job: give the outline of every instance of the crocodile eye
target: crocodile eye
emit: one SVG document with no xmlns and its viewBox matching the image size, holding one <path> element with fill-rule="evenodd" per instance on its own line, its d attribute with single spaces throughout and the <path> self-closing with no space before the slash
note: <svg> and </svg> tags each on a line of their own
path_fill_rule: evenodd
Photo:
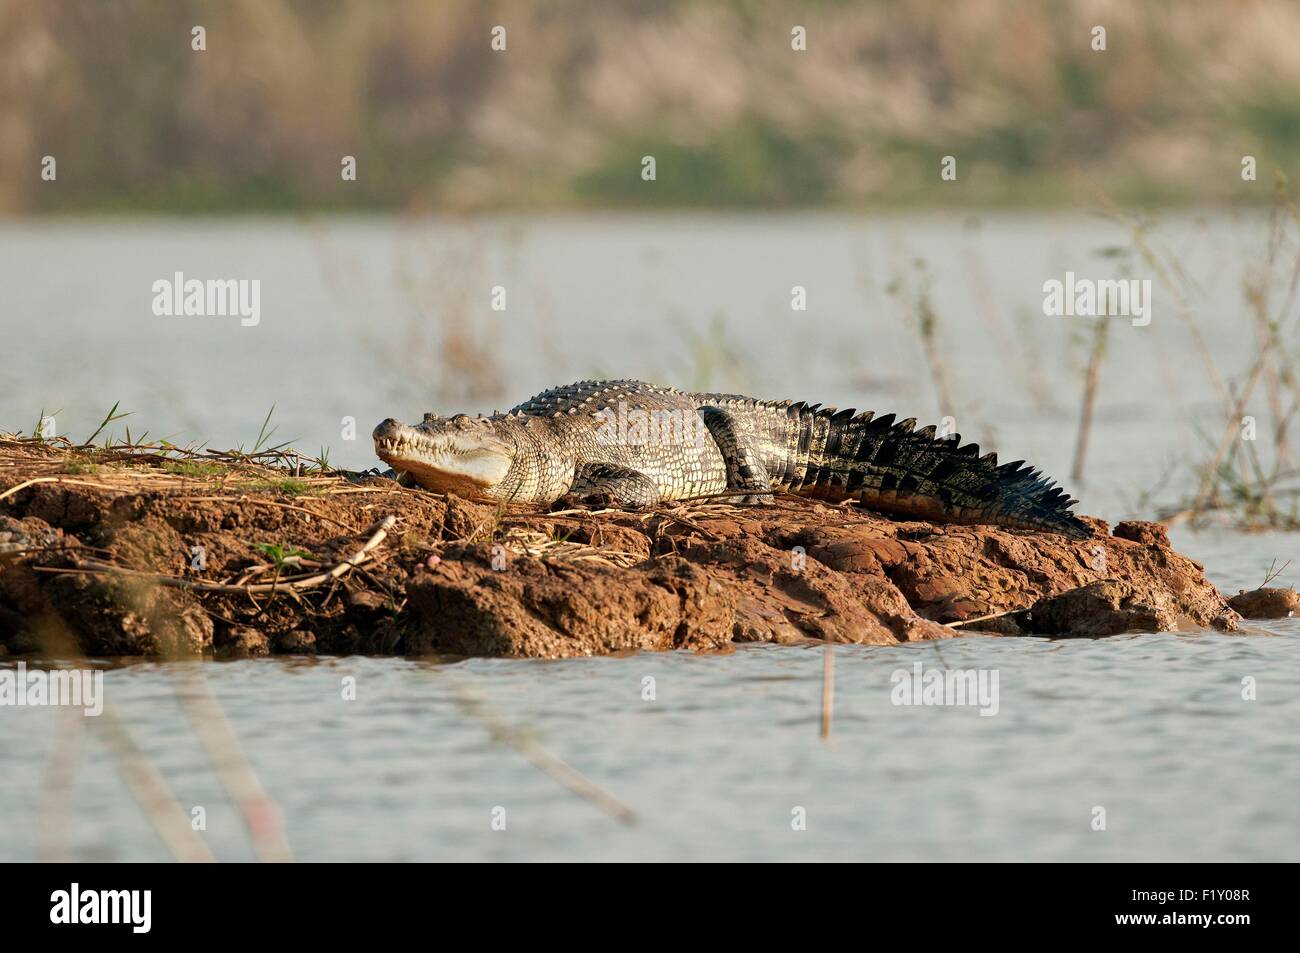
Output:
<svg viewBox="0 0 1300 953">
<path fill-rule="evenodd" d="M 467 430 L 473 428 L 473 422 L 466 414 L 457 414 L 450 419 L 450 423 L 459 429 Z"/>
</svg>

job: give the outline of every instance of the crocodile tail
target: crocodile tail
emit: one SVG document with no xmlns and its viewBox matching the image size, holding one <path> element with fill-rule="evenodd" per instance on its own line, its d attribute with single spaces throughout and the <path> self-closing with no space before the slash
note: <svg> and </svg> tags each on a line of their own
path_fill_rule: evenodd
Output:
<svg viewBox="0 0 1300 953">
<path fill-rule="evenodd" d="M 1092 537 L 1092 530 L 1069 510 L 1077 501 L 1022 460 L 999 465 L 995 453 L 981 455 L 977 444 L 962 445 L 959 435 L 937 439 L 933 425 L 917 430 L 913 418 L 897 421 L 892 413 L 883 417 L 793 403 L 785 409 L 790 426 L 785 466 L 775 474 L 784 489 L 813 498 L 839 500 L 856 497 L 872 509 L 942 521 L 999 525 L 1061 533 L 1079 540 Z"/>
</svg>

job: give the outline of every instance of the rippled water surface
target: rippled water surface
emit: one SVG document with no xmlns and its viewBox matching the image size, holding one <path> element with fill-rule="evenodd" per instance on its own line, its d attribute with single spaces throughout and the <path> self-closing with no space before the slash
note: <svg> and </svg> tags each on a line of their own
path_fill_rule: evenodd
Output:
<svg viewBox="0 0 1300 953">
<path fill-rule="evenodd" d="M 553 662 L 475 660 L 443 665 L 394 660 L 246 661 L 206 666 L 207 677 L 269 794 L 279 803 L 291 846 L 299 859 L 975 859 L 1300 859 L 1298 726 L 1300 722 L 1300 633 L 1289 619 L 1266 626 L 1273 636 L 1151 635 L 1085 641 L 971 639 L 896 648 L 837 647 L 835 714 L 830 741 L 818 738 L 822 655 L 819 649 L 756 647 L 723 656 L 659 655 Z M 184 805 L 207 807 L 209 845 L 223 859 L 251 858 L 246 838 L 174 696 L 174 665 L 138 665 L 108 672 L 106 694 Z M 119 860 L 167 857 L 92 727 L 74 789 L 75 822 L 65 842 L 76 857 Z M 5 859 L 38 857 L 39 811 L 55 717 L 48 708 L 4 711 L 3 852 Z M 894 706 L 890 676 L 919 662 L 929 668 L 984 668 L 998 672 L 998 714 L 982 717 L 976 708 Z M 487 720 L 534 732 L 540 743 L 635 811 L 636 824 L 624 827 L 493 738 Z M 357 700 L 342 701 L 340 685 L 347 674 L 357 677 Z M 1106 831 L 1091 830 L 1095 807 L 1106 809 Z M 1241 698 L 1245 676 L 1256 679 L 1257 699 Z M 806 830 L 792 830 L 796 807 L 806 811 Z M 505 808 L 505 831 L 491 829 L 497 807 Z M 654 678 L 655 700 L 643 700 L 646 678 Z"/>
<path fill-rule="evenodd" d="M 720 657 L 680 654 L 566 661 L 261 660 L 204 665 L 204 673 L 282 819 L 298 859 L 1300 859 L 1300 620 L 1251 624 L 1258 635 L 1146 635 L 1091 641 L 974 638 L 898 648 L 837 647 L 833 736 L 820 742 L 821 649 L 750 647 Z M 1070 215 L 893 218 L 800 216 L 450 221 L 11 223 L 0 225 L 1 332 L 33 359 L 0 362 L 0 428 L 28 428 L 40 409 L 59 411 L 59 432 L 89 432 L 117 398 L 154 434 L 250 444 L 272 402 L 285 437 L 352 467 L 374 464 L 363 435 L 382 416 L 505 407 L 548 385 L 595 375 L 630 376 L 938 417 L 942 408 L 916 333 L 891 287 L 901 275 L 929 287 L 959 430 L 1064 477 L 1073 451 L 1081 359 L 1079 327 L 1041 315 L 1042 282 L 1068 270 L 1105 277 L 1096 251 L 1126 240 L 1122 227 Z M 1198 429 L 1219 412 L 1197 350 L 1168 292 L 1157 291 L 1150 327 L 1116 326 L 1103 374 L 1086 480 L 1071 487 L 1088 511 L 1112 520 L 1150 514 L 1144 491 L 1170 500 L 1185 492 Z M 176 698 L 176 667 L 138 663 L 106 672 L 108 702 L 186 810 L 207 809 L 206 840 L 221 859 L 251 858 L 247 837 Z M 1238 286 L 1264 239 L 1260 221 L 1187 216 L 1154 233 L 1183 260 L 1206 346 L 1230 376 L 1248 362 L 1251 337 Z M 71 787 L 71 824 L 53 846 L 85 859 L 136 860 L 168 856 L 90 718 Z M 42 806 L 60 803 L 47 773 L 57 720 L 52 709 L 0 709 L 0 860 L 41 857 Z M 1175 540 L 1224 590 L 1258 586 L 1271 562 L 1300 561 L 1298 534 L 1175 533 Z M 153 316 L 151 283 L 180 271 L 193 276 L 262 280 L 262 323 Z M 998 673 L 999 711 L 891 704 L 892 675 L 915 665 Z M 493 736 L 492 726 L 525 733 L 636 813 L 625 827 Z M 494 357 L 488 369 L 445 362 L 445 311 Z M 791 286 L 807 287 L 809 311 L 790 312 Z M 507 312 L 489 310 L 492 286 L 509 288 Z M 342 417 L 356 417 L 361 441 L 340 440 Z M 344 677 L 357 678 L 357 700 L 341 700 Z M 494 808 L 504 808 L 505 830 L 492 830 Z M 1106 831 L 1092 830 L 1097 808 L 1105 808 Z M 791 829 L 801 807 L 807 830 Z"/>
</svg>

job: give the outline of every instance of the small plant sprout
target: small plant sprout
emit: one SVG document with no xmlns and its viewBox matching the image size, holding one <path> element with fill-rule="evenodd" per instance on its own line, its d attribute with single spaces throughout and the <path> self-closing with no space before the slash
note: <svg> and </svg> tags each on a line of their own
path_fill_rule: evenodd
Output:
<svg viewBox="0 0 1300 953">
<path fill-rule="evenodd" d="M 116 401 L 112 407 L 96 429 L 82 444 L 83 447 L 89 447 L 93 445 L 96 438 L 112 423 L 127 416 L 131 416 L 131 412 L 118 413 L 118 409 L 120 405 L 120 401 Z M 106 438 L 105 448 L 111 446 L 110 442 L 111 438 Z M 129 435 L 127 442 L 130 443 Z"/>
<path fill-rule="evenodd" d="M 1276 568 L 1276 558 L 1271 562 L 1263 582 L 1261 583 L 1260 588 L 1268 587 L 1270 583 L 1279 578 L 1286 570 L 1292 562 L 1289 560 L 1280 567 Z"/>
<path fill-rule="evenodd" d="M 265 454 L 274 454 L 289 447 L 294 441 L 290 440 L 276 445 L 269 445 L 270 437 L 278 430 L 278 425 L 270 426 L 270 422 L 276 407 L 273 402 L 262 424 L 257 438 L 251 450 L 245 455 L 250 457 Z M 239 450 L 242 454 L 242 445 Z"/>
<path fill-rule="evenodd" d="M 285 566 L 297 566 L 302 559 L 320 561 L 310 553 L 296 548 L 287 547 L 282 543 L 255 543 L 254 548 L 260 551 L 272 561 L 278 574 Z"/>
</svg>

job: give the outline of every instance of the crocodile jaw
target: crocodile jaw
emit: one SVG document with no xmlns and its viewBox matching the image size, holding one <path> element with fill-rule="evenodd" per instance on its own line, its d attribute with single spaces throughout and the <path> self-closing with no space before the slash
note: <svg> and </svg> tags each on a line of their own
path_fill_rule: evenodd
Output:
<svg viewBox="0 0 1300 953">
<path fill-rule="evenodd" d="M 454 418 L 439 418 L 428 415 L 421 424 L 410 426 L 390 418 L 377 426 L 373 433 L 375 453 L 395 470 L 409 474 L 417 484 L 426 489 L 473 498 L 492 497 L 492 490 L 506 478 L 513 463 L 513 446 L 494 435 L 486 421 L 477 421 L 461 416 Z"/>
</svg>

